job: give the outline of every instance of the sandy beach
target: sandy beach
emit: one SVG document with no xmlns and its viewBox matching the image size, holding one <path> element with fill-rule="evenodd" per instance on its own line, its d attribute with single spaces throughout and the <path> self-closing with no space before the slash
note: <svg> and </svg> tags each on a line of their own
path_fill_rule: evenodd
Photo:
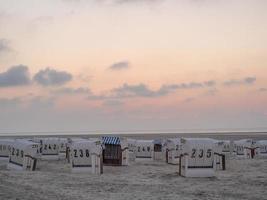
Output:
<svg viewBox="0 0 267 200">
<path fill-rule="evenodd" d="M 240 160 L 232 159 L 227 161 L 227 171 L 216 171 L 216 177 L 210 178 L 184 178 L 178 175 L 178 166 L 172 165 L 157 161 L 142 161 L 138 160 L 130 166 L 126 167 L 118 167 L 104 166 L 104 174 L 99 176 L 88 174 L 78 174 L 70 173 L 70 168 L 65 160 L 55 161 L 39 161 L 37 171 L 29 172 L 7 171 L 5 165 L 5 161 L 1 161 L 0 180 L 0 199 L 81 199 L 159 199 L 247 199 L 266 199 L 267 193 L 267 159 Z"/>
</svg>

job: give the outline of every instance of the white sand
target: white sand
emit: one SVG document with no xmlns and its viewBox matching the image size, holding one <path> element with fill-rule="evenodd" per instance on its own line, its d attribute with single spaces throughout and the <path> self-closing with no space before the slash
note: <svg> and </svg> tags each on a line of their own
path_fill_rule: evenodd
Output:
<svg viewBox="0 0 267 200">
<path fill-rule="evenodd" d="M 50 199 L 115 199 L 183 199 L 249 199 L 267 199 L 267 159 L 256 159 L 252 160 L 231 160 L 226 171 L 218 171 L 215 178 L 185 178 L 181 177 L 177 174 L 178 166 L 166 164 L 162 162 L 148 161 L 143 162 L 139 161 L 128 167 L 104 167 L 104 174 L 100 176 L 88 174 L 71 174 L 68 166 L 65 161 L 43 161 L 39 162 L 37 171 L 33 172 L 24 172 L 10 171 L 6 170 L 4 162 L 0 160 L 0 199 Z"/>
</svg>

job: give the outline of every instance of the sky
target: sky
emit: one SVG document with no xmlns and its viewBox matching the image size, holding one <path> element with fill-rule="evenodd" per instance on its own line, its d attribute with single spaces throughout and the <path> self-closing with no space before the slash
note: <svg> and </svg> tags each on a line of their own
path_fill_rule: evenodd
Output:
<svg viewBox="0 0 267 200">
<path fill-rule="evenodd" d="M 44 1 L 28 0 L 0 0 L 0 133 L 70 131 L 77 132 L 81 131 L 104 132 L 151 130 L 211 130 L 215 129 L 234 130 L 267 129 L 267 1 L 263 0 L 48 0 Z"/>
</svg>

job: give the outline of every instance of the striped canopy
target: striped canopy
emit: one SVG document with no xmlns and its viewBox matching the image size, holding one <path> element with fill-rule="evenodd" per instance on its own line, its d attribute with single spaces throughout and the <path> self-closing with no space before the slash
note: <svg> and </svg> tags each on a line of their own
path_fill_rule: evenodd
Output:
<svg viewBox="0 0 267 200">
<path fill-rule="evenodd" d="M 161 139 L 154 139 L 153 141 L 153 145 L 154 144 L 162 145 L 162 143 Z"/>
<path fill-rule="evenodd" d="M 120 145 L 120 138 L 119 137 L 111 136 L 105 136 L 103 137 L 102 138 L 102 143 L 104 144 L 119 145 Z"/>
</svg>

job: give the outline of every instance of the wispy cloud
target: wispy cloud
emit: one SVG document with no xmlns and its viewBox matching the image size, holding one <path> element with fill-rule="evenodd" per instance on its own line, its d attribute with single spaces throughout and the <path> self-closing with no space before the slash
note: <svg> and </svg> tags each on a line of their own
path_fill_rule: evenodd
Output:
<svg viewBox="0 0 267 200">
<path fill-rule="evenodd" d="M 92 91 L 87 88 L 78 88 L 74 89 L 70 88 L 62 88 L 54 91 L 57 93 L 60 94 L 88 94 L 87 99 L 90 100 L 100 100 L 100 101 L 104 100 L 128 98 L 140 97 L 149 98 L 154 98 L 166 96 L 178 90 L 207 89 L 207 91 L 201 96 L 213 96 L 218 93 L 218 89 L 216 87 L 218 83 L 214 80 L 207 80 L 209 81 L 197 82 L 193 82 L 174 84 L 164 84 L 157 89 L 152 89 L 147 85 L 143 83 L 135 84 L 131 84 L 125 83 L 118 87 L 113 88 L 98 95 L 93 93 Z M 251 85 L 256 81 L 256 77 L 247 77 L 240 80 L 234 80 L 232 79 L 228 81 L 223 82 L 223 85 L 227 86 L 242 85 L 242 84 L 247 85 Z"/>
<path fill-rule="evenodd" d="M 203 82 L 194 82 L 177 84 L 163 85 L 158 89 L 153 90 L 150 87 L 143 83 L 131 85 L 125 82 L 122 86 L 114 88 L 104 94 L 98 95 L 91 93 L 88 97 L 89 100 L 104 100 L 111 99 L 132 98 L 136 97 L 153 98 L 165 96 L 166 96 L 173 92 L 180 89 L 185 90 L 190 89 L 207 88 L 211 88 L 216 85 L 216 81 L 207 81 Z"/>
<path fill-rule="evenodd" d="M 267 88 L 260 88 L 259 91 L 262 92 L 267 92 Z"/>
<path fill-rule="evenodd" d="M 185 89 L 192 89 L 208 87 L 212 87 L 216 85 L 216 82 L 212 80 L 208 81 L 202 82 L 196 82 L 184 83 L 168 85 L 163 85 L 161 88 L 161 90 L 168 90 Z"/>
<path fill-rule="evenodd" d="M 203 83 L 204 86 L 212 87 L 216 85 L 216 81 L 212 80 L 210 80 Z"/>
<path fill-rule="evenodd" d="M 231 86 L 246 85 L 250 85 L 255 83 L 256 81 L 256 77 L 246 77 L 242 79 L 234 79 L 228 80 L 224 82 L 223 81 L 223 85 L 227 86 Z"/>
<path fill-rule="evenodd" d="M 10 51 L 11 49 L 10 45 L 10 41 L 6 39 L 2 38 L 0 38 L 0 54 L 4 52 Z"/>
<path fill-rule="evenodd" d="M 154 91 L 150 89 L 144 84 L 132 85 L 130 85 L 126 83 L 120 87 L 113 89 L 112 93 L 115 94 L 116 97 L 123 97 L 121 98 L 128 97 L 133 97 L 137 96 L 142 97 L 149 97 L 162 96 L 161 91 Z"/>
<path fill-rule="evenodd" d="M 116 71 L 120 70 L 127 69 L 130 67 L 130 63 L 127 61 L 120 61 L 122 62 L 117 62 L 113 64 L 108 68 L 111 70 Z"/>
<path fill-rule="evenodd" d="M 54 94 L 63 95 L 72 95 L 87 94 L 91 94 L 91 90 L 90 89 L 86 87 L 73 88 L 67 87 L 63 87 L 65 88 L 61 88 L 54 90 L 50 91 Z"/>
</svg>

